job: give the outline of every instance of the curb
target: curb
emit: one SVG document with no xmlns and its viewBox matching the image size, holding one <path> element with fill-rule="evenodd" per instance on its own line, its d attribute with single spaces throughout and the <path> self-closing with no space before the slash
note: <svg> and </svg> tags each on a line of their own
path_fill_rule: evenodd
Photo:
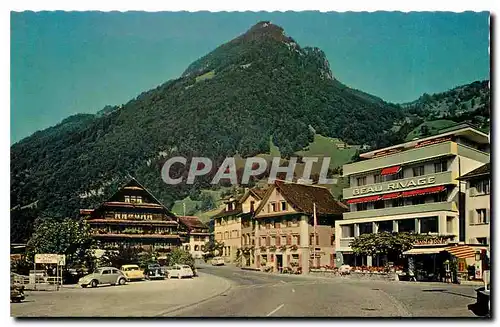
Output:
<svg viewBox="0 0 500 327">
<path fill-rule="evenodd" d="M 174 308 L 153 316 L 154 317 L 164 317 L 169 314 L 174 312 L 183 310 L 183 309 L 201 304 L 219 296 L 224 293 L 228 292 L 232 287 L 232 283 L 226 279 L 218 276 L 214 277 L 219 278 L 223 280 L 227 285 L 227 287 L 223 290 L 213 295 L 195 302 L 178 306 Z M 206 275 L 215 276 L 209 274 Z"/>
</svg>

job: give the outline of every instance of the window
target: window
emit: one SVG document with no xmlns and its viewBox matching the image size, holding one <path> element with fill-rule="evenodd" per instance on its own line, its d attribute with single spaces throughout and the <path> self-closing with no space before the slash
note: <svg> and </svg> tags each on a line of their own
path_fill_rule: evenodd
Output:
<svg viewBox="0 0 500 327">
<path fill-rule="evenodd" d="M 360 223 L 359 226 L 359 233 L 360 235 L 365 234 L 369 234 L 373 233 L 373 226 L 371 222 L 369 223 Z"/>
<path fill-rule="evenodd" d="M 447 171 L 447 162 L 446 160 L 442 160 L 442 161 L 435 163 L 434 164 L 434 172 L 437 173 L 443 172 Z"/>
<path fill-rule="evenodd" d="M 487 238 L 485 237 L 481 237 L 483 238 L 477 238 L 477 240 L 478 244 L 487 245 L 488 243 Z"/>
<path fill-rule="evenodd" d="M 102 274 L 111 274 L 111 270 L 107 269 L 106 269 L 102 271 Z"/>
<path fill-rule="evenodd" d="M 478 195 L 482 195 L 489 194 L 490 192 L 490 184 L 489 180 L 480 180 L 478 181 L 472 182 L 471 185 L 472 188 L 475 188 L 475 192 L 473 191 L 471 195 L 474 196 Z"/>
<path fill-rule="evenodd" d="M 424 166 L 422 165 L 420 166 L 414 167 L 413 170 L 413 176 L 415 177 L 424 175 Z"/>
<path fill-rule="evenodd" d="M 292 225 L 292 221 L 288 220 L 287 223 L 287 227 L 291 227 Z"/>
<path fill-rule="evenodd" d="M 341 237 L 343 238 L 354 237 L 354 224 L 349 224 L 351 225 L 345 225 L 341 226 Z"/>
<path fill-rule="evenodd" d="M 281 211 L 287 211 L 287 203 L 284 201 L 282 201 L 281 204 Z"/>
<path fill-rule="evenodd" d="M 227 204 L 227 208 L 226 211 L 232 211 L 233 209 L 233 203 L 232 202 Z"/>
<path fill-rule="evenodd" d="M 367 204 L 366 202 L 364 203 L 360 203 L 356 204 L 356 211 L 362 211 L 367 210 L 368 206 L 367 208 Z"/>
<path fill-rule="evenodd" d="M 130 196 L 125 196 L 124 198 L 126 203 L 130 203 Z"/>
<path fill-rule="evenodd" d="M 415 220 L 413 219 L 404 219 L 398 221 L 398 232 L 415 232 Z"/>
<path fill-rule="evenodd" d="M 411 198 L 412 204 L 413 205 L 425 204 L 425 196 L 416 196 Z"/>
<path fill-rule="evenodd" d="M 293 235 L 292 238 L 292 245 L 299 245 L 299 236 L 297 235 Z"/>
<path fill-rule="evenodd" d="M 270 205 L 270 212 L 275 212 L 279 211 L 277 209 L 277 203 L 275 202 L 271 202 Z"/>
<path fill-rule="evenodd" d="M 281 223 L 277 221 L 274 223 L 274 228 L 279 229 L 281 227 Z"/>
<path fill-rule="evenodd" d="M 385 181 L 391 181 L 401 179 L 405 178 L 404 177 L 404 173 L 402 168 L 401 168 L 398 173 L 385 176 Z"/>
<path fill-rule="evenodd" d="M 441 192 L 433 195 L 433 198 L 434 202 L 445 202 L 447 198 L 447 196 L 446 192 Z"/>
<path fill-rule="evenodd" d="M 287 244 L 287 237 L 285 236 L 281 236 L 280 244 L 285 245 Z"/>
<path fill-rule="evenodd" d="M 271 246 L 275 246 L 276 244 L 276 238 L 277 237 L 273 236 L 271 238 L 270 244 Z"/>
<path fill-rule="evenodd" d="M 297 226 L 298 222 L 296 218 L 292 219 L 292 226 Z"/>
<path fill-rule="evenodd" d="M 357 186 L 361 186 L 366 185 L 366 176 L 362 176 L 364 177 L 358 177 L 357 180 Z"/>
<path fill-rule="evenodd" d="M 395 199 L 392 201 L 392 205 L 393 207 L 397 207 L 404 206 L 405 204 L 405 199 L 403 198 L 398 198 L 400 199 Z"/>
<path fill-rule="evenodd" d="M 438 233 L 438 218 L 436 217 L 430 217 L 428 218 L 421 218 L 420 221 L 420 233 Z"/>
<path fill-rule="evenodd" d="M 381 209 L 385 208 L 385 201 L 381 200 L 382 201 L 375 201 L 374 204 L 374 208 L 377 209 Z"/>
<path fill-rule="evenodd" d="M 199 245 L 195 245 L 194 248 L 195 251 L 199 251 Z"/>
<path fill-rule="evenodd" d="M 393 221 L 389 221 L 391 220 L 387 221 L 380 221 L 378 224 L 378 231 L 379 233 L 384 232 L 392 232 L 393 230 Z"/>
<path fill-rule="evenodd" d="M 476 223 L 479 224 L 485 224 L 488 222 L 487 219 L 487 210 L 485 209 L 476 209 L 476 218 L 477 216 Z"/>
<path fill-rule="evenodd" d="M 454 217 L 447 216 L 446 225 L 446 232 L 449 234 L 454 234 L 453 226 L 454 218 Z"/>
<path fill-rule="evenodd" d="M 254 209 L 255 203 L 255 201 L 250 201 L 250 211 L 253 212 L 254 212 L 255 208 Z"/>
<path fill-rule="evenodd" d="M 380 183 L 384 181 L 383 176 L 379 174 L 375 174 L 374 177 L 374 183 Z"/>
</svg>

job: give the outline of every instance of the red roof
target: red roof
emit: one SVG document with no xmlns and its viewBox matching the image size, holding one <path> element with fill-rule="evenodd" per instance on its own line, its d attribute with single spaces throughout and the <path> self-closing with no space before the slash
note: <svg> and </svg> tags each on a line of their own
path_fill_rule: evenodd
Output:
<svg viewBox="0 0 500 327">
<path fill-rule="evenodd" d="M 176 216 L 179 218 L 179 222 L 186 226 L 188 229 L 197 228 L 209 228 L 204 223 L 200 221 L 198 217 L 194 216 Z"/>
<path fill-rule="evenodd" d="M 382 169 L 381 173 L 379 173 L 383 176 L 386 175 L 390 175 L 395 174 L 399 172 L 401 168 L 401 166 L 392 166 L 394 167 L 390 167 Z"/>
</svg>

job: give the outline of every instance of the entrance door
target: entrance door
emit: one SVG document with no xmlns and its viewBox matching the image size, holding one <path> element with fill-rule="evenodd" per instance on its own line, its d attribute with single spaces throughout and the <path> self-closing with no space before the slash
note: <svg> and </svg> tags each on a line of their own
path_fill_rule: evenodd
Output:
<svg viewBox="0 0 500 327">
<path fill-rule="evenodd" d="M 276 263 L 278 271 L 279 272 L 281 272 L 283 267 L 283 256 L 281 254 L 277 254 L 276 257 Z"/>
</svg>

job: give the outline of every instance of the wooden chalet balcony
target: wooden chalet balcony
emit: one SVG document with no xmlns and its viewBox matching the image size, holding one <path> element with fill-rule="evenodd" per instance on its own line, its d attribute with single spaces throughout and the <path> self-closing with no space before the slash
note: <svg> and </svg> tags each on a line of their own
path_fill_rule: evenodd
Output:
<svg viewBox="0 0 500 327">
<path fill-rule="evenodd" d="M 168 225 L 173 226 L 178 225 L 178 223 L 172 220 L 143 220 L 121 219 L 114 219 L 109 218 L 111 219 L 88 219 L 85 221 L 89 224 L 102 224 L 125 225 Z"/>
<path fill-rule="evenodd" d="M 116 233 L 108 233 L 106 234 L 92 233 L 92 236 L 98 238 L 118 238 L 139 239 L 179 239 L 180 237 L 179 235 L 175 235 L 169 234 L 171 235 L 157 234 L 138 234 Z"/>
</svg>

